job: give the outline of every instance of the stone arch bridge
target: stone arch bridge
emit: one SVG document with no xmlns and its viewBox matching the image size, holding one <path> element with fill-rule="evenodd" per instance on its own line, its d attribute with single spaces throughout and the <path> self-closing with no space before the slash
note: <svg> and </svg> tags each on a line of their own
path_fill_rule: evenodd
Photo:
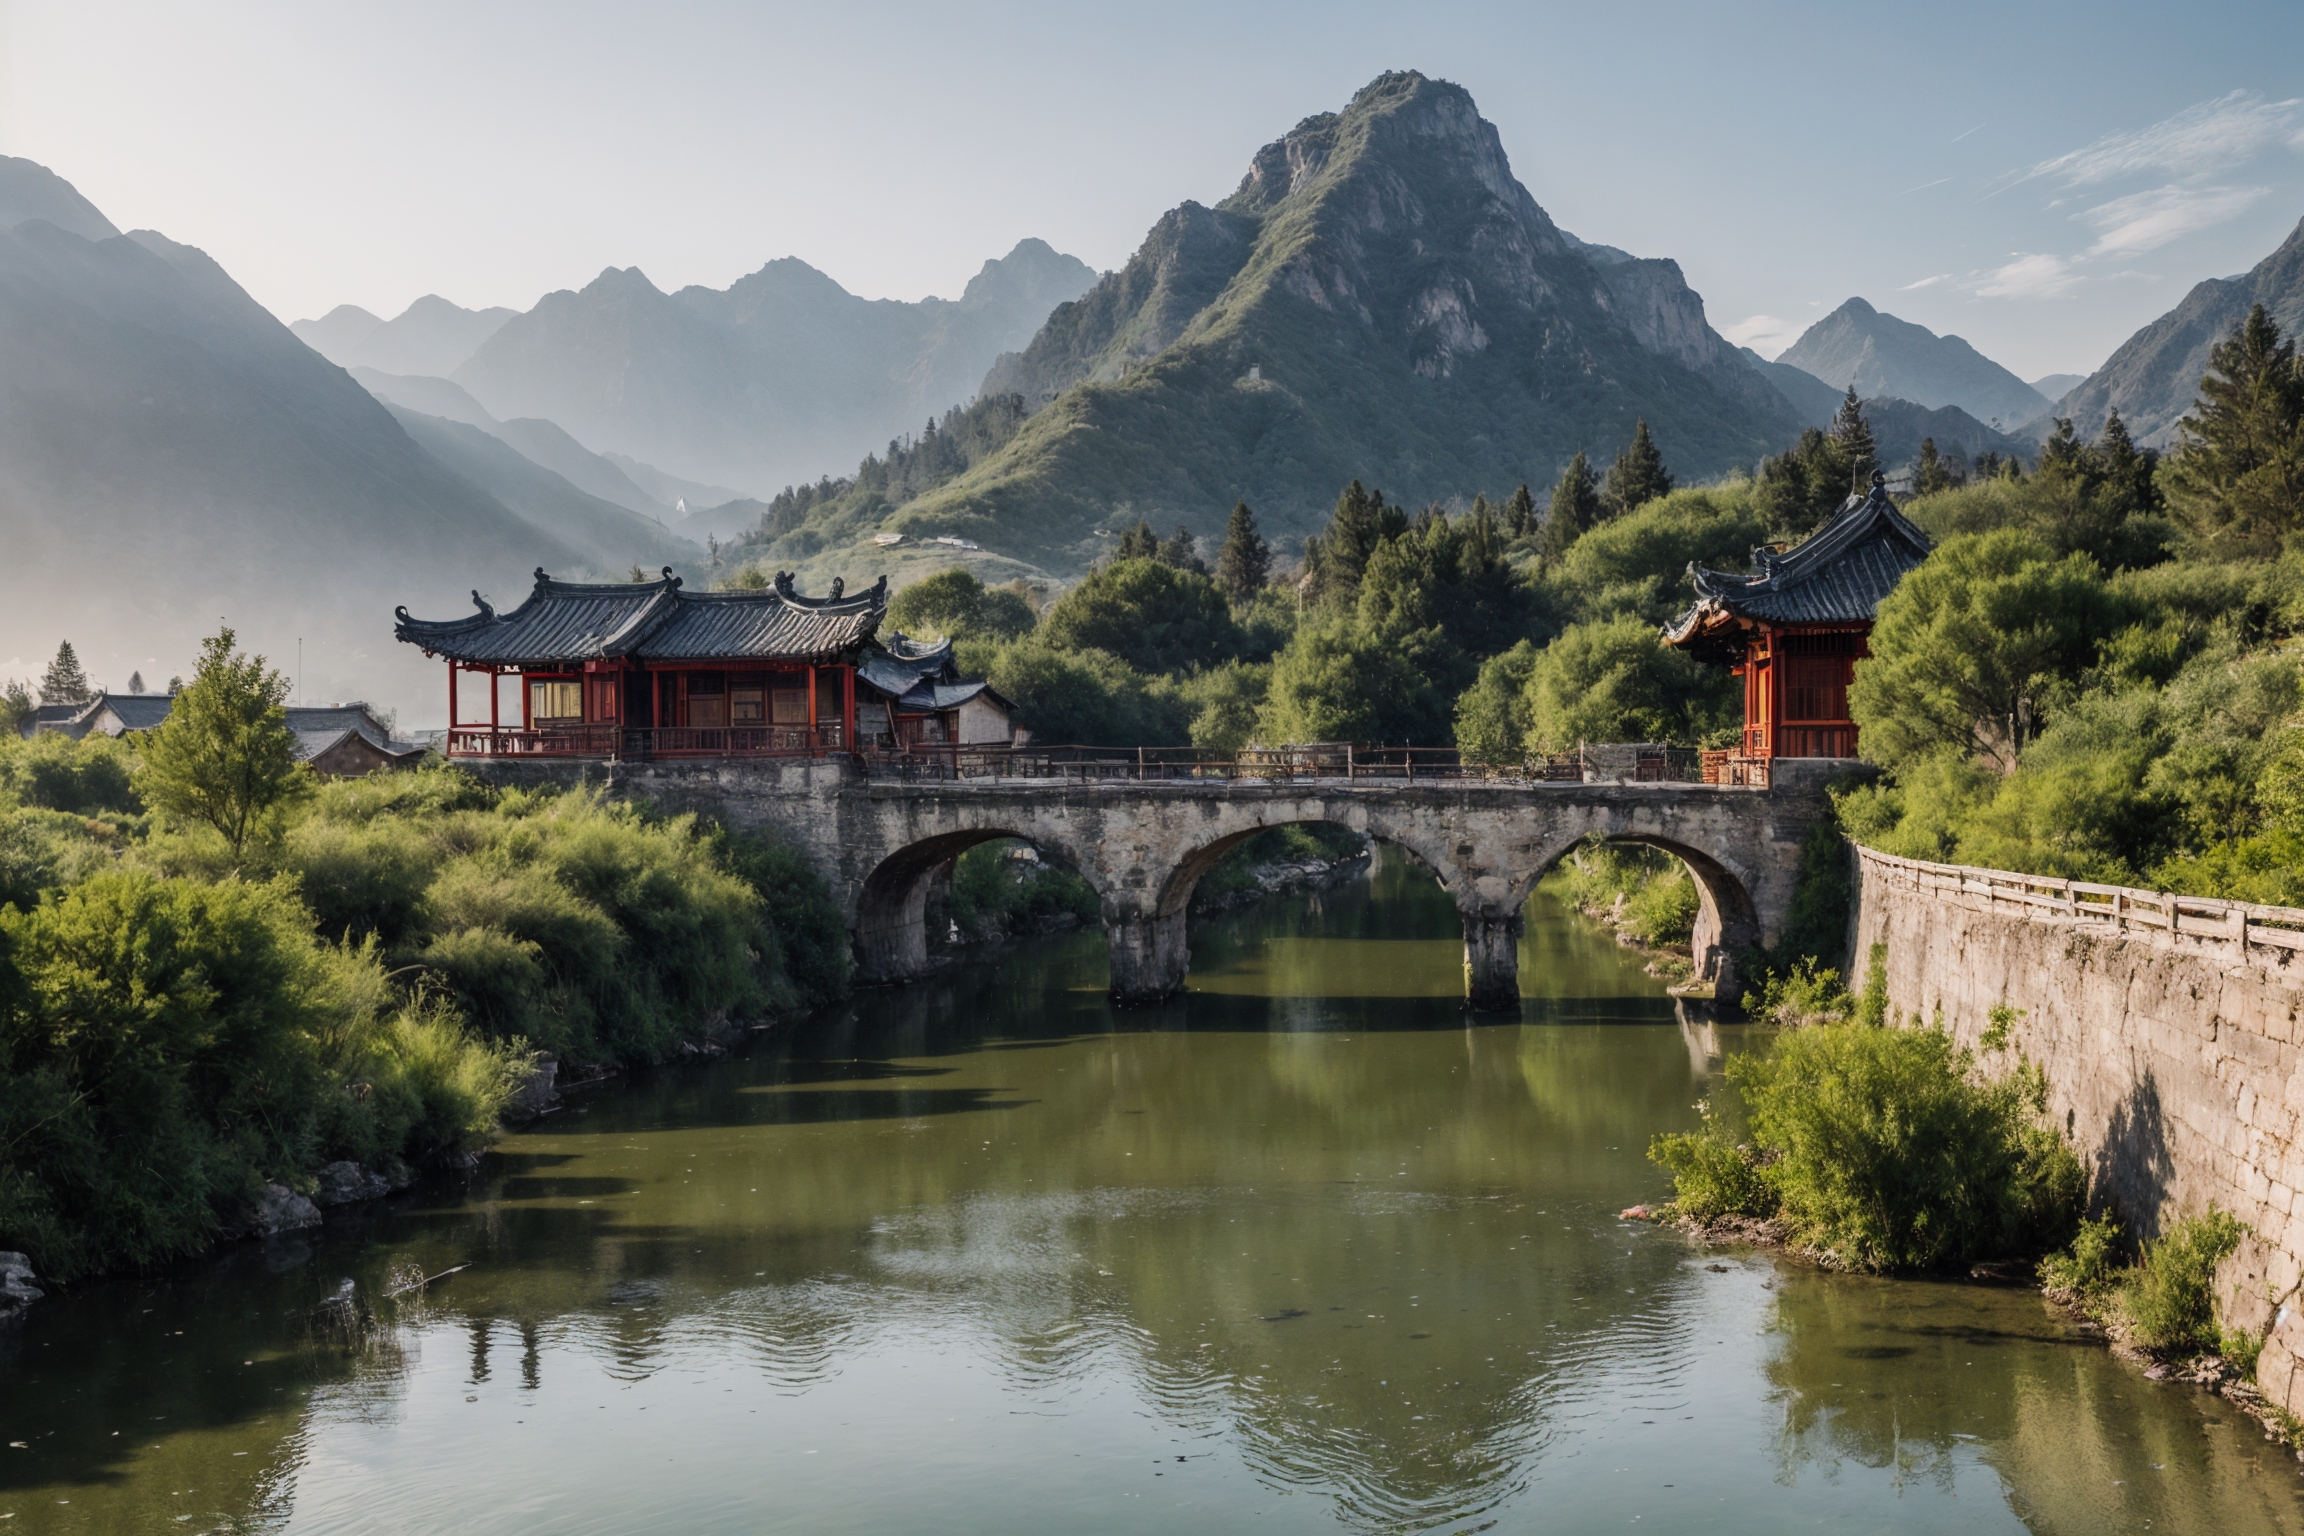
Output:
<svg viewBox="0 0 2304 1536">
<path fill-rule="evenodd" d="M 1424 865 L 1454 899 L 1464 927 L 1467 1006 L 1492 1010 L 1516 1006 L 1521 908 L 1540 877 L 1585 837 L 1657 847 L 1681 858 L 1694 874 L 1701 904 L 1694 939 L 1698 970 L 1728 999 L 1740 994 L 1739 953 L 1777 942 L 1791 911 L 1801 847 L 1828 808 L 1825 783 L 1850 765 L 1832 760 L 1779 760 L 1767 789 L 1672 783 L 1517 783 L 1468 780 L 1130 780 L 1083 782 L 1017 779 L 933 783 L 869 779 L 839 760 L 614 762 L 500 758 L 463 761 L 496 782 L 589 782 L 741 828 L 770 832 L 804 850 L 832 884 L 852 927 L 862 981 L 897 983 L 929 968 L 924 909 L 933 876 L 968 847 L 997 838 L 1021 838 L 1095 889 L 1110 946 L 1112 999 L 1123 1005 L 1156 1001 L 1182 988 L 1189 968 L 1187 912 L 1196 882 L 1235 844 L 1268 827 L 1327 821 L 1399 846 Z"/>
</svg>

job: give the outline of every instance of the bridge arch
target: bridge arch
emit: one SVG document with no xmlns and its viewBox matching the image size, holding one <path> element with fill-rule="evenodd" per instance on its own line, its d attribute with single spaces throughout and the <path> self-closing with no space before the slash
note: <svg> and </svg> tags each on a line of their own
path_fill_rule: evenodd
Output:
<svg viewBox="0 0 2304 1536">
<path fill-rule="evenodd" d="M 935 874 L 969 849 L 988 842 L 1013 839 L 1032 845 L 1042 857 L 1098 887 L 1093 869 L 1062 841 L 1020 817 L 1012 827 L 1003 822 L 931 833 L 900 846 L 874 864 L 859 885 L 854 903 L 853 940 L 860 982 L 898 982 L 918 975 L 927 967 L 926 905 Z"/>
</svg>

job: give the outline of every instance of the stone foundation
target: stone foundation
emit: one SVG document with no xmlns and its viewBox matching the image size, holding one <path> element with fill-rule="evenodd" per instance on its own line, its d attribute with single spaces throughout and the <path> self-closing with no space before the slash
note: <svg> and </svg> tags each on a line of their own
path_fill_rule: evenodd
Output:
<svg viewBox="0 0 2304 1536">
<path fill-rule="evenodd" d="M 2294 1303 L 2304 1267 L 2304 1006 L 2304 953 L 2248 938 L 2247 909 L 2217 903 L 2231 920 L 2221 933 L 2188 912 L 2172 933 L 2148 923 L 2149 893 L 2066 886 L 2040 881 L 2020 893 L 2013 878 L 1915 865 L 1857 849 L 1859 896 L 1852 922 L 1852 965 L 1858 985 L 1872 945 L 1883 944 L 1890 1002 L 1899 1019 L 1939 1017 L 1964 1045 L 1976 1047 L 1995 1007 L 2021 1009 L 2011 1041 L 2048 1074 L 2052 1112 L 2069 1130 L 2102 1198 L 2144 1237 L 2215 1205 L 2249 1222 L 2257 1237 L 2228 1278 L 2226 1316 L 2276 1318 L 2258 1371 L 2269 1399 L 2295 1412 L 2304 1403 L 2304 1310 Z"/>
</svg>

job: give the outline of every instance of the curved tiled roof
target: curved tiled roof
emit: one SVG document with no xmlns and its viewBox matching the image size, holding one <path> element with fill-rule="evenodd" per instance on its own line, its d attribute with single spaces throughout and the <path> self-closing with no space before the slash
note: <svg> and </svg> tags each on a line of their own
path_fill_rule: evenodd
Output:
<svg viewBox="0 0 2304 1536">
<path fill-rule="evenodd" d="M 1907 572 L 1921 563 L 1933 547 L 1925 534 L 1895 509 L 1877 473 L 1868 496 L 1850 499 L 1818 533 L 1786 553 L 1765 547 L 1754 551 L 1755 575 L 1725 573 L 1691 564 L 1689 572 L 1698 600 L 1662 631 L 1667 644 L 1688 645 L 1760 623 L 1783 625 L 1871 623 L 1879 604 Z"/>
<path fill-rule="evenodd" d="M 810 599 L 797 593 L 790 573 L 779 573 L 770 589 L 688 593 L 667 566 L 657 582 L 590 584 L 554 581 L 539 568 L 530 597 L 508 613 L 499 614 L 474 592 L 478 613 L 456 620 L 426 621 L 397 609 L 396 638 L 436 655 L 479 664 L 547 666 L 626 656 L 658 660 L 762 660 L 821 661 L 845 653 L 871 640 L 886 609 L 886 579 L 853 597 L 842 597 L 837 581 L 830 597 Z"/>
</svg>

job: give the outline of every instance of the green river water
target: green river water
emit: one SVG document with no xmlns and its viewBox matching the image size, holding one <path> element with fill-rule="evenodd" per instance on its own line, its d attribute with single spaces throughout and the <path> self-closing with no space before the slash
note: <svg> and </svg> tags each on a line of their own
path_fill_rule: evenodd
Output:
<svg viewBox="0 0 2304 1536">
<path fill-rule="evenodd" d="M 1643 1149 L 1717 1089 L 1722 1054 L 1761 1046 L 1753 1031 L 1685 1023 L 1635 959 L 1540 895 L 1530 906 L 1518 1020 L 1463 1016 L 1454 910 L 1426 877 L 1382 859 L 1365 881 L 1195 922 L 1192 993 L 1167 1009 L 1116 1015 L 1105 1006 L 1102 937 L 1090 931 L 1022 944 L 926 986 L 868 994 L 727 1059 L 588 1090 L 490 1155 L 471 1183 L 416 1192 L 156 1278 L 84 1286 L 0 1333 L 0 1533 L 257 1530 L 314 1533 L 1543 1531 L 2304 1531 L 2298 1466 L 2226 1403 L 2120 1365 L 2025 1291 L 1826 1275 L 1759 1253 L 1709 1250 L 1616 1213 L 1667 1188 Z M 382 1299 L 393 1275 L 469 1267 L 397 1302 Z"/>
</svg>

